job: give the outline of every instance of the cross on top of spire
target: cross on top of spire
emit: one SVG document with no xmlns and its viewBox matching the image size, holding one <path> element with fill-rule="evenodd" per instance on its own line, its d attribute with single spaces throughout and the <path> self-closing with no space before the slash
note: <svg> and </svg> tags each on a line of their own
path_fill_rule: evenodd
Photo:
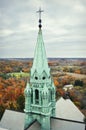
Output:
<svg viewBox="0 0 86 130">
<path fill-rule="evenodd" d="M 41 6 L 37 12 L 38 14 L 39 12 L 39 19 L 41 19 L 41 13 L 45 11 L 43 10 L 41 10 Z"/>
<path fill-rule="evenodd" d="M 38 8 L 40 9 L 36 12 L 39 13 L 39 28 L 41 28 L 42 27 L 41 22 L 42 22 L 41 17 L 41 13 L 45 11 L 41 10 L 41 8 Z"/>
</svg>

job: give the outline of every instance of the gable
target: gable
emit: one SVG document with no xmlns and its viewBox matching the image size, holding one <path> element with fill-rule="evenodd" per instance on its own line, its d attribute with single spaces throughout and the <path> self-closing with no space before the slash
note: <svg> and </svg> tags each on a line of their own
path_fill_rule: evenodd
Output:
<svg viewBox="0 0 86 130">
<path fill-rule="evenodd" d="M 56 117 L 66 119 L 79 121 L 83 121 L 84 117 L 84 116 L 80 111 L 74 104 L 70 99 L 66 99 L 66 100 L 61 97 L 56 103 Z"/>
</svg>

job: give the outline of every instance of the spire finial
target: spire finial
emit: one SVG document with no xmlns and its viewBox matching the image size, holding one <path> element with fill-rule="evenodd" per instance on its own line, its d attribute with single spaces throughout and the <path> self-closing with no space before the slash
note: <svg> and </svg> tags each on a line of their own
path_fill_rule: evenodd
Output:
<svg viewBox="0 0 86 130">
<path fill-rule="evenodd" d="M 41 17 L 41 13 L 45 11 L 41 10 L 41 6 L 37 12 L 38 14 L 39 12 L 39 28 L 41 28 L 42 27 L 41 22 L 42 22 Z"/>
</svg>

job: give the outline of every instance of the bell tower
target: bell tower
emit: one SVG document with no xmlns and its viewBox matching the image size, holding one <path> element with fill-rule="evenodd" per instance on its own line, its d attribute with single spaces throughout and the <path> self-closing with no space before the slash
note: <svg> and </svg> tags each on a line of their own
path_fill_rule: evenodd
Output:
<svg viewBox="0 0 86 130">
<path fill-rule="evenodd" d="M 41 23 L 42 23 L 41 17 L 41 13 L 43 12 L 40 7 L 39 11 L 36 12 L 39 13 L 39 30 L 37 40 L 35 51 L 33 63 L 30 74 L 30 80 L 29 84 L 28 81 L 24 92 L 25 96 L 25 110 L 24 108 L 25 114 L 25 129 L 35 120 L 36 120 L 40 123 L 41 127 L 41 130 L 50 130 L 50 118 L 51 116 L 55 116 L 55 107 L 56 103 L 55 94 L 56 92 L 55 87 L 53 83 L 53 81 L 50 74 L 50 69 L 48 65 L 44 43 L 42 33 L 42 27 Z"/>
</svg>

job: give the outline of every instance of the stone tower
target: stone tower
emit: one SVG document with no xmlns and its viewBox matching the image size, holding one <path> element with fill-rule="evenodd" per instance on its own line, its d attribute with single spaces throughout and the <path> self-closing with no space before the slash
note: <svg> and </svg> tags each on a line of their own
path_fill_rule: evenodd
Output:
<svg viewBox="0 0 86 130">
<path fill-rule="evenodd" d="M 56 92 L 54 84 L 50 74 L 50 68 L 49 68 L 46 56 L 46 54 L 43 39 L 42 33 L 41 16 L 41 12 L 43 12 L 40 8 L 38 12 L 39 12 L 39 29 L 37 41 L 35 51 L 34 59 L 30 74 L 30 81 L 31 82 L 27 83 L 24 93 L 25 93 L 25 110 L 24 108 L 25 114 L 25 129 L 35 120 L 36 120 L 40 123 L 41 127 L 41 130 L 50 130 L 50 117 L 55 116 L 55 107 L 56 103 L 55 94 Z"/>
</svg>

